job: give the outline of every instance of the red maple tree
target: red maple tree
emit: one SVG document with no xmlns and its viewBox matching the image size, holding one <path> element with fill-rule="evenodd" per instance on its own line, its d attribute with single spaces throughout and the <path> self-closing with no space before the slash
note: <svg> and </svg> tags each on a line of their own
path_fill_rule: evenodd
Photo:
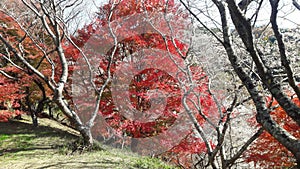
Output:
<svg viewBox="0 0 300 169">
<path fill-rule="evenodd" d="M 29 113 L 34 113 L 32 108 L 36 106 L 37 102 L 45 101 L 47 97 L 51 96 L 51 92 L 43 82 L 38 78 L 19 60 L 15 57 L 14 53 L 7 50 L 7 46 L 3 45 L 4 46 L 0 46 L 0 65 L 1 63 L 0 72 L 0 87 L 1 85 L 0 94 L 0 106 L 1 104 L 0 117 L 1 121 L 7 121 L 10 117 L 25 113 L 25 111 Z M 2 37 L 6 39 L 10 44 L 12 48 L 14 48 L 24 55 L 24 58 L 27 60 L 35 67 L 47 76 L 50 76 L 51 72 L 51 66 L 47 62 L 45 58 L 43 53 L 39 50 L 35 43 L 26 33 L 15 19 L 4 12 L 0 12 L 0 21 L 1 25 L 0 30 Z M 45 46 L 50 45 L 45 43 L 46 44 L 38 44 L 45 47 Z M 42 105 L 41 107 L 38 113 L 42 112 Z M 27 23 L 22 26 L 24 26 L 31 23 Z M 45 39 L 48 38 L 44 35 Z M 40 31 L 40 36 L 42 33 Z"/>
<path fill-rule="evenodd" d="M 246 157 L 246 162 L 253 162 L 257 168 L 273 168 L 282 167 L 287 168 L 295 166 L 296 161 L 292 153 L 290 152 L 281 144 L 273 137 L 268 132 L 264 131 L 249 148 L 244 154 L 245 159 Z M 270 108 L 273 108 L 272 112 L 270 113 L 273 119 L 281 126 L 290 133 L 296 138 L 300 139 L 300 128 L 295 121 L 292 120 L 283 109 L 279 105 L 277 101 L 269 98 L 269 104 Z M 295 97 L 291 100 L 299 106 L 300 106 L 300 100 L 293 95 L 290 97 Z M 255 120 L 255 118 L 251 118 L 253 119 L 249 119 L 249 123 L 253 126 L 258 125 Z"/>
<path fill-rule="evenodd" d="M 165 51 L 173 56 L 175 60 L 183 63 L 187 56 L 188 45 L 180 40 L 171 36 L 184 32 L 185 22 L 179 23 L 180 20 L 170 20 L 177 26 L 172 29 L 172 34 L 167 22 L 163 18 L 156 18 L 160 24 L 159 31 L 155 30 L 155 26 L 146 24 L 139 20 L 139 17 L 132 19 L 129 16 L 141 16 L 139 14 L 147 12 L 149 18 L 157 16 L 157 13 L 166 13 L 176 15 L 176 18 L 183 18 L 188 21 L 185 12 L 178 12 L 180 10 L 173 1 L 160 1 L 148 0 L 144 1 L 128 0 L 122 0 L 113 9 L 113 13 L 111 14 L 113 2 L 103 6 L 98 14 L 97 20 L 93 23 L 86 26 L 77 32 L 77 36 L 71 37 L 77 46 L 84 50 L 87 56 L 91 56 L 99 61 L 99 68 L 103 73 L 95 77 L 95 84 L 101 87 L 110 74 L 106 73 L 110 70 L 113 78 L 121 73 L 126 77 L 128 72 L 136 72 L 128 84 L 128 90 L 123 92 L 121 87 L 117 92 L 121 99 L 126 97 L 125 93 L 127 92 L 132 108 L 144 112 L 152 108 L 151 98 L 149 98 L 149 91 L 157 90 L 173 94 L 167 98 L 165 108 L 158 114 L 160 114 L 154 121 L 146 122 L 136 121 L 126 117 L 115 102 L 112 89 L 113 85 L 109 84 L 102 97 L 100 105 L 99 114 L 104 117 L 107 124 L 114 129 L 116 134 L 129 136 L 133 138 L 151 138 L 165 132 L 174 124 L 183 108 L 181 103 L 182 99 L 182 91 L 180 87 L 179 80 L 183 75 L 177 77 L 172 75 L 167 71 L 158 68 L 153 64 L 160 64 L 168 68 L 171 73 L 172 69 L 179 71 L 179 65 L 173 64 L 171 60 L 156 53 L 149 54 L 144 64 L 154 66 L 137 71 L 132 67 L 122 69 L 123 63 L 140 51 L 154 50 Z M 193 74 L 193 79 L 197 84 L 194 92 L 202 96 L 196 98 L 201 105 L 204 114 L 210 117 L 214 116 L 215 108 L 214 102 L 208 91 L 208 80 L 201 68 L 196 65 L 189 68 Z M 169 150 L 175 156 L 179 155 L 182 156 L 206 151 L 203 141 L 190 130 L 181 142 L 178 142 L 176 147 Z M 73 45 L 65 46 L 66 54 L 78 58 L 82 57 L 81 53 Z M 80 92 L 80 98 L 77 102 L 77 108 L 81 105 L 89 107 L 86 99 L 91 94 L 88 92 Z M 93 128 L 94 136 L 100 135 L 105 136 L 106 130 L 101 124 L 96 124 Z M 118 39 L 117 49 L 114 52 L 114 38 L 107 27 L 110 21 L 112 30 L 116 30 L 115 35 Z M 200 126 L 206 121 L 199 114 L 195 114 Z M 137 26 L 132 29 L 133 25 L 137 25 L 143 23 L 143 31 L 142 34 Z M 111 54 L 113 58 L 112 66 L 108 68 Z M 104 53 L 98 52 L 102 48 L 108 48 Z M 186 166 L 191 165 L 190 161 L 186 161 Z M 170 36 L 163 36 L 161 32 L 165 33 Z M 76 65 L 73 70 L 80 69 Z M 161 140 L 161 144 L 169 144 Z M 193 99 L 193 93 L 189 96 Z M 192 107 L 192 103 L 187 103 Z M 115 140 L 115 142 L 120 142 L 120 140 Z M 74 82 L 75 78 L 70 80 Z M 83 120 L 86 114 L 83 114 Z"/>
</svg>

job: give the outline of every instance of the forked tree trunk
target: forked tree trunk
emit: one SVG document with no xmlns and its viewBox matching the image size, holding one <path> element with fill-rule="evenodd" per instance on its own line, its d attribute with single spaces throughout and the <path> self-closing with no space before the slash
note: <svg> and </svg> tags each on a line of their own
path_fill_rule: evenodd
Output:
<svg viewBox="0 0 300 169">
<path fill-rule="evenodd" d="M 91 131 L 91 130 L 90 128 L 86 128 L 82 130 L 81 129 L 80 133 L 83 138 L 84 145 L 82 146 L 88 147 L 86 148 L 92 147 L 94 143 L 93 138 Z"/>
<path fill-rule="evenodd" d="M 84 145 L 81 145 L 85 147 L 89 147 L 93 146 L 93 137 L 91 131 L 91 127 L 87 127 L 81 120 L 77 113 L 71 110 L 61 97 L 59 97 L 56 99 L 56 103 L 60 109 L 69 119 L 75 126 L 76 130 L 78 130 L 79 131 L 81 136 L 83 139 Z M 61 96 L 59 93 L 58 96 Z"/>
</svg>

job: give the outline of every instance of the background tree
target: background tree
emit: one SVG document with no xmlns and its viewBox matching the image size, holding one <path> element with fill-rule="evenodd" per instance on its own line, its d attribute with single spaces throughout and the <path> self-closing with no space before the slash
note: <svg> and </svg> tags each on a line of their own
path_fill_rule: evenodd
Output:
<svg viewBox="0 0 300 169">
<path fill-rule="evenodd" d="M 243 11 L 239 8 L 236 1 L 230 0 L 225 1 L 213 1 L 213 4 L 219 12 L 219 20 L 214 23 L 218 23 L 221 34 L 216 33 L 205 24 L 201 20 L 185 2 L 181 1 L 200 24 L 208 30 L 219 42 L 224 48 L 234 72 L 241 81 L 253 100 L 256 110 L 256 116 L 257 122 L 261 124 L 264 130 L 265 130 L 269 133 L 293 154 L 297 162 L 298 168 L 299 168 L 300 159 L 299 152 L 300 148 L 299 139 L 294 136 L 287 130 L 279 125 L 270 115 L 271 109 L 267 107 L 266 95 L 270 95 L 275 98 L 281 107 L 294 122 L 299 126 L 299 106 L 294 103 L 291 98 L 288 97 L 288 93 L 294 93 L 299 97 L 299 88 L 295 80 L 293 64 L 289 60 L 281 32 L 277 24 L 279 1 L 269 0 L 270 18 L 269 22 L 272 26 L 272 31 L 277 43 L 276 42 L 278 53 L 277 54 L 273 53 L 269 54 L 260 49 L 266 46 L 261 46 L 253 35 L 261 7 L 262 1 L 258 1 L 256 5 L 255 10 Z M 282 76 L 279 77 L 274 74 L 278 69 L 283 70 L 282 73 L 287 77 L 287 81 L 282 81 Z M 234 30 L 238 37 L 232 36 L 229 31 L 230 26 L 234 26 Z M 234 43 L 241 43 L 244 45 L 236 47 Z M 280 61 L 278 62 L 271 62 L 272 58 Z M 240 55 L 240 51 L 246 55 Z M 228 14 L 230 17 L 228 20 Z M 290 90 L 285 90 L 287 88 Z"/>
<path fill-rule="evenodd" d="M 6 107 L 11 111 L 18 110 L 21 112 L 26 111 L 30 112 L 32 117 L 34 126 L 37 126 L 37 115 L 43 111 L 44 104 L 47 99 L 46 96 L 47 89 L 45 89 L 44 84 L 40 81 L 26 68 L 22 68 L 21 64 L 17 59 L 13 57 L 11 51 L 10 53 L 4 45 L 1 48 L 1 73 L 2 77 L 5 82 L 6 87 L 3 86 L 3 92 L 1 92 L 2 100 L 3 103 L 10 103 L 11 106 Z M 37 69 L 42 69 L 45 73 L 47 70 L 44 64 L 46 63 L 39 59 L 42 58 L 42 55 L 31 41 L 21 29 L 16 21 L 14 21 L 12 17 L 8 15 L 1 11 L 1 23 L 4 27 L 1 27 L 1 32 L 3 36 L 4 36 L 14 43 L 13 45 L 17 48 L 22 48 L 26 56 Z M 39 104 L 31 103 L 32 99 L 38 102 Z M 25 46 L 22 46 L 19 42 L 23 41 Z M 32 97 L 32 93 L 34 93 L 34 99 L 30 97 Z"/>
<path fill-rule="evenodd" d="M 254 162 L 255 166 L 262 168 L 290 167 L 294 167 L 295 160 L 292 153 L 267 132 L 264 131 L 245 153 L 246 161 L 249 162 Z M 300 138 L 299 131 L 299 127 L 287 114 L 278 104 L 275 100 L 270 99 L 268 104 L 270 109 L 272 110 L 271 115 L 274 120 L 282 127 L 286 130 L 290 132 L 293 136 L 299 139 Z M 259 126 L 254 118 L 249 120 L 249 124 Z M 299 106 L 299 98 L 292 98 L 296 96 L 291 96 L 293 101 Z"/>
<path fill-rule="evenodd" d="M 121 1 L 116 7 L 112 16 L 112 24 L 116 24 L 117 28 L 112 26 L 113 30 L 119 29 L 116 33 L 116 39 L 118 43 L 116 50 L 114 51 L 115 44 L 102 53 L 92 53 L 92 55 L 96 55 L 100 60 L 98 65 L 103 72 L 108 72 L 107 64 L 112 54 L 114 54 L 114 60 L 112 64 L 110 72 L 114 78 L 121 73 L 135 72 L 134 67 L 122 69 L 118 72 L 119 67 L 121 67 L 123 62 L 128 63 L 131 57 L 141 59 L 146 56 L 140 56 L 136 54 L 140 51 L 149 49 L 153 52 L 158 50 L 167 51 L 165 54 L 175 55 L 179 62 L 184 62 L 188 45 L 176 38 L 177 34 L 184 31 L 188 32 L 184 23 L 178 24 L 177 18 L 182 19 L 186 19 L 188 25 L 188 19 L 185 14 L 173 2 L 137 1 Z M 170 71 L 176 69 L 180 74 L 179 67 L 181 65 L 172 64 L 173 61 L 158 53 L 151 58 L 146 64 L 151 66 L 134 75 L 129 85 L 130 97 L 130 101 L 134 108 L 146 113 L 154 103 L 148 92 L 159 90 L 169 93 L 165 106 L 162 101 L 160 104 L 166 108 L 153 113 L 164 113 L 152 122 L 141 122 L 132 120 L 121 113 L 121 110 L 113 98 L 114 93 L 112 87 L 116 88 L 113 84 L 109 84 L 104 92 L 101 101 L 100 112 L 110 126 L 117 132 L 113 133 L 121 137 L 128 136 L 133 137 L 127 144 L 131 144 L 131 148 L 136 151 L 148 154 L 152 150 L 157 149 L 157 147 L 149 148 L 145 142 L 145 140 L 139 141 L 139 138 L 154 137 L 168 130 L 168 126 L 172 126 L 178 115 L 183 113 L 181 104 L 182 92 L 178 86 L 182 86 L 174 73 L 169 74 Z M 108 14 L 113 4 L 107 4 L 100 8 L 98 16 L 99 20 L 94 23 L 87 25 L 81 30 L 77 32 L 78 36 L 73 37 L 73 41 L 87 53 L 89 49 L 85 49 L 84 46 L 94 45 L 106 46 L 113 41 L 113 37 L 109 37 L 109 32 L 103 31 L 107 26 Z M 195 90 L 199 96 L 194 98 L 195 102 L 199 102 L 200 106 L 203 107 L 203 115 L 211 117 L 215 114 L 214 110 L 216 107 L 212 98 L 207 91 L 208 80 L 200 67 L 196 65 L 191 66 L 194 81 L 198 84 Z M 201 147 L 204 141 L 194 136 L 194 133 L 189 131 L 184 141 L 180 140 L 175 144 L 179 146 L 169 151 L 174 154 L 181 150 L 185 150 L 186 153 L 195 152 L 202 152 L 206 150 Z M 107 136 L 104 124 L 97 124 L 93 130 L 107 143 L 111 143 L 112 136 Z M 89 88 L 84 91 L 81 90 L 79 99 L 77 103 L 88 102 L 89 94 Z M 139 15 L 147 12 L 149 19 L 159 17 L 155 23 L 140 21 Z M 100 86 L 109 78 L 107 73 L 98 75 L 95 81 Z M 68 49 L 70 55 L 77 55 L 78 58 L 82 57 L 79 51 L 71 45 Z M 171 142 L 162 139 L 152 145 L 164 148 Z M 202 126 L 205 121 L 199 114 L 196 116 L 198 124 Z M 141 33 L 139 26 L 133 29 L 130 25 L 134 25 L 138 22 L 143 30 Z M 124 101 L 127 97 L 125 93 L 119 94 Z M 168 20 L 162 17 L 166 15 L 173 16 Z M 121 85 L 128 84 L 119 79 Z M 78 84 L 80 88 L 84 88 L 84 84 Z M 121 87 L 117 92 L 122 93 L 123 88 Z M 169 36 L 171 31 L 173 31 L 173 37 Z M 160 32 L 165 32 L 167 36 L 160 34 Z M 196 146 L 187 145 L 187 143 L 192 143 Z M 121 140 L 115 139 L 116 144 Z M 161 27 L 156 27 L 158 22 Z M 133 20 L 127 19 L 133 16 Z M 175 138 L 171 134 L 169 138 Z M 173 26 L 168 27 L 167 23 Z M 83 76 L 81 75 L 75 77 L 78 78 Z M 185 128 L 185 131 L 190 128 Z M 154 152 L 154 155 L 159 155 Z"/>
<path fill-rule="evenodd" d="M 24 38 L 19 41 L 15 41 L 1 32 L 0 39 L 3 44 L 3 48 L 8 52 L 2 54 L 3 57 L 8 53 L 12 56 L 5 61 L 14 63 L 14 65 L 26 70 L 24 73 L 27 75 L 31 75 L 38 79 L 36 84 L 45 84 L 52 94 L 51 98 L 65 115 L 71 120 L 84 139 L 84 144 L 89 147 L 93 144 L 93 139 L 90 130 L 92 123 L 87 124 L 83 124 L 76 112 L 70 107 L 68 102 L 65 98 L 66 83 L 68 78 L 69 68 L 68 61 L 64 53 L 63 45 L 67 39 L 67 31 L 64 20 L 63 15 L 66 9 L 75 6 L 80 2 L 75 0 L 75 1 L 30 1 L 23 0 L 22 3 L 28 13 L 21 21 L 19 17 L 12 17 L 17 26 L 16 28 L 21 32 Z M 41 63 L 44 61 L 49 69 L 45 70 L 40 67 L 39 62 L 33 62 L 32 58 L 28 57 L 33 54 L 24 49 L 28 44 L 33 45 L 29 48 L 38 50 L 41 55 L 37 56 Z M 5 13 L 10 14 L 8 9 Z M 30 88 L 27 94 L 30 94 Z M 14 14 L 12 11 L 11 16 Z"/>
<path fill-rule="evenodd" d="M 160 30 L 155 34 L 141 34 L 137 31 L 132 33 L 135 29 L 128 30 L 128 23 L 121 22 L 128 16 L 144 11 L 148 11 L 150 16 L 152 11 L 156 12 L 163 11 L 178 12 L 180 8 L 162 3 L 154 3 L 151 1 L 122 1 L 116 8 L 112 16 L 112 23 L 122 23 L 118 27 L 116 34 L 117 40 L 119 44 L 114 54 L 115 62 L 112 62 L 111 72 L 113 77 L 116 73 L 116 69 L 121 63 L 126 61 L 130 55 L 134 55 L 138 51 L 145 48 L 156 49 L 168 49 L 170 53 L 175 54 L 184 59 L 187 65 L 184 69 L 179 71 L 191 80 L 183 81 L 179 79 L 174 79 L 181 85 L 184 94 L 181 98 L 180 102 L 173 100 L 167 107 L 175 105 L 176 115 L 181 104 L 194 123 L 195 125 L 195 130 L 190 136 L 183 140 L 180 144 L 164 154 L 159 155 L 185 167 L 196 167 L 210 165 L 214 167 L 221 167 L 226 168 L 235 164 L 249 145 L 262 133 L 262 128 L 252 135 L 248 135 L 241 146 L 234 147 L 231 143 L 236 141 L 230 138 L 230 126 L 232 122 L 238 107 L 250 100 L 248 96 L 236 95 L 242 89 L 239 83 L 234 84 L 222 87 L 222 84 L 238 81 L 229 73 L 224 76 L 229 79 L 224 80 L 218 75 L 212 73 L 203 56 L 207 54 L 210 61 L 217 62 L 218 58 L 208 51 L 204 51 L 206 47 L 213 48 L 214 46 L 205 46 L 199 49 L 190 49 L 188 56 L 184 51 L 184 46 L 176 39 L 176 35 L 166 37 L 160 32 L 167 32 L 162 29 L 177 31 L 178 27 L 172 25 L 172 21 L 162 19 L 170 13 L 165 12 L 159 21 L 163 23 L 166 22 L 173 26 L 165 26 L 155 27 L 154 24 L 150 25 L 155 30 Z M 135 138 L 156 135 L 153 131 L 153 126 L 157 132 L 157 127 L 165 127 L 169 123 L 147 124 L 142 124 L 128 120 L 120 112 L 120 111 L 113 101 L 113 94 L 109 89 L 103 93 L 100 109 L 102 114 L 106 118 L 106 122 L 116 130 L 121 138 L 124 134 Z M 162 72 L 157 73 L 152 69 L 148 69 L 143 71 L 136 76 L 130 85 L 129 89 L 133 96 L 129 99 L 135 108 L 145 111 L 149 108 L 148 96 L 145 92 L 153 89 L 154 84 L 150 81 L 162 82 L 157 88 L 173 92 L 180 98 L 178 91 L 168 90 L 163 83 L 174 86 L 172 80 Z M 78 31 L 78 36 L 73 38 L 75 43 L 79 46 L 84 46 L 87 42 L 91 45 L 108 44 L 112 42 L 114 38 L 109 38 L 106 31 L 101 32 L 105 27 L 110 7 L 110 5 L 104 5 L 99 13 L 99 20 L 93 24 L 86 25 L 84 29 Z M 99 58 L 104 58 L 100 62 L 100 67 L 103 72 L 107 72 L 106 64 L 108 61 L 107 57 L 99 55 Z M 131 145 L 134 150 L 143 150 L 143 144 L 132 140 Z M 101 133 L 105 133 L 106 127 L 100 124 L 94 127 L 95 132 Z M 104 74 L 100 74 L 97 84 L 103 84 L 107 78 Z M 88 98 L 89 91 L 84 94 L 81 93 L 80 101 L 88 102 L 82 98 Z M 198 84 L 195 86 L 201 86 L 199 89 L 186 87 L 187 84 Z M 106 135 L 105 137 L 101 136 L 106 142 L 111 144 L 111 137 Z M 72 55 L 81 54 L 71 46 L 70 49 Z M 204 36 L 205 31 L 197 29 L 196 34 Z M 113 48 L 108 48 L 108 57 L 114 52 Z M 209 72 L 208 79 L 203 72 L 203 68 Z M 216 64 L 222 68 L 227 64 L 221 63 Z M 192 158 L 199 154 L 200 159 L 192 160 Z M 134 70 L 126 69 L 124 74 Z M 126 95 L 122 95 L 121 99 L 126 99 Z M 208 42 L 198 43 L 204 45 L 208 44 Z M 220 69 L 219 72 L 224 73 L 224 69 Z M 162 58 L 160 64 L 165 63 Z M 235 92 L 226 92 L 227 89 Z M 90 37 L 97 35 L 95 39 Z M 82 88 L 85 84 L 79 84 Z M 230 156 L 230 158 L 223 158 L 226 156 Z M 143 25 L 147 31 L 147 26 Z M 174 67 L 179 67 L 182 65 L 177 65 Z M 113 87 L 108 84 L 108 88 Z M 235 151 L 230 151 L 235 147 Z M 170 124 L 174 123 L 171 119 Z M 172 66 L 168 65 L 171 70 Z M 231 70 L 226 68 L 228 72 Z M 230 150 L 227 154 L 226 150 Z M 132 22 L 137 22 L 137 19 Z M 130 22 L 130 25 L 135 25 Z"/>
</svg>

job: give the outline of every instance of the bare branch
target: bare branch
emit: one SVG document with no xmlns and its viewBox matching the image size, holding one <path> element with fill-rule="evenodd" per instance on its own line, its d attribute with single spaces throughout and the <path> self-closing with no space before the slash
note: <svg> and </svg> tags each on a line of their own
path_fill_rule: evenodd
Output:
<svg viewBox="0 0 300 169">
<path fill-rule="evenodd" d="M 298 2 L 296 1 L 298 0 L 293 0 L 293 5 L 299 10 L 300 10 L 300 6 Z"/>
<path fill-rule="evenodd" d="M 18 80 L 18 78 L 12 76 L 6 73 L 5 71 L 1 70 L 0 69 L 0 74 L 1 74 L 7 78 L 13 80 Z"/>
<path fill-rule="evenodd" d="M 235 155 L 228 160 L 226 160 L 226 167 L 231 167 L 237 159 L 241 157 L 241 156 L 247 149 L 252 143 L 254 141 L 262 134 L 264 130 L 263 128 L 259 128 L 257 132 L 250 138 L 247 141 L 238 151 Z"/>
<path fill-rule="evenodd" d="M 46 79 L 47 79 L 43 74 L 33 67 L 30 63 L 26 61 L 26 59 L 21 56 L 13 46 L 10 46 L 12 45 L 8 42 L 6 40 L 2 35 L 1 33 L 0 35 L 0 39 L 5 45 L 6 47 L 7 45 L 8 50 L 14 53 L 15 56 L 23 63 L 31 70 L 37 75 L 41 78 L 47 81 Z"/>
<path fill-rule="evenodd" d="M 223 43 L 225 43 L 210 29 L 198 18 L 196 14 L 192 12 L 188 6 L 181 0 L 180 1 L 192 16 L 206 29 L 217 39 L 220 43 L 224 45 Z"/>
<path fill-rule="evenodd" d="M 298 98 L 300 98 L 300 88 L 296 85 L 295 80 L 292 69 L 291 70 L 290 64 L 287 58 L 285 50 L 285 45 L 282 39 L 282 36 L 279 30 L 277 22 L 278 5 L 279 1 L 276 1 L 270 0 L 270 3 L 272 8 L 272 12 L 270 20 L 271 20 L 272 28 L 278 42 L 278 46 L 280 53 L 281 62 L 284 67 L 287 74 L 289 84 L 294 90 Z"/>
</svg>

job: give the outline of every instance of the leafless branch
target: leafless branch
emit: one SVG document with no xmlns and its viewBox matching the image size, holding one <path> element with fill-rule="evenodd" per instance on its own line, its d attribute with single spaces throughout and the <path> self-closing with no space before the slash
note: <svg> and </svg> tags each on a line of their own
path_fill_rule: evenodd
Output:
<svg viewBox="0 0 300 169">
<path fill-rule="evenodd" d="M 296 1 L 298 0 L 293 0 L 293 5 L 299 10 L 300 10 L 300 6 L 298 2 Z"/>
</svg>

